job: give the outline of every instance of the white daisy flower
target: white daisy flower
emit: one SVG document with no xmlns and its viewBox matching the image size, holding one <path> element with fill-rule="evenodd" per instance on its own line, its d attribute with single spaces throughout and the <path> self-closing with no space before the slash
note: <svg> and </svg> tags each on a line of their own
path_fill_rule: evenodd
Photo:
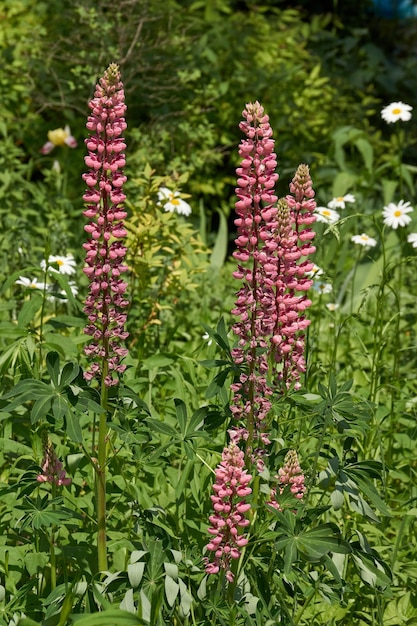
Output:
<svg viewBox="0 0 417 626">
<path fill-rule="evenodd" d="M 398 226 L 404 227 L 411 222 L 411 217 L 407 214 L 414 211 L 409 202 L 404 202 L 402 199 L 398 204 L 390 203 L 386 206 L 383 209 L 384 224 L 393 228 L 397 230 Z"/>
<path fill-rule="evenodd" d="M 355 235 L 351 237 L 351 241 L 357 244 L 368 247 L 374 247 L 378 244 L 377 243 L 376 239 L 370 237 L 364 233 L 360 234 L 362 235 Z"/>
<path fill-rule="evenodd" d="M 329 224 L 333 224 L 337 222 L 340 218 L 340 214 L 330 208 L 324 207 L 316 207 L 315 212 L 316 217 L 317 221 Z"/>
<path fill-rule="evenodd" d="M 339 307 L 340 305 L 337 303 L 327 303 L 326 305 L 327 309 L 331 312 L 335 312 Z"/>
<path fill-rule="evenodd" d="M 45 288 L 45 283 L 41 282 L 40 281 L 39 283 L 37 278 L 30 279 L 19 275 L 19 279 L 15 281 L 15 284 L 18 284 L 28 288 L 35 289 L 44 290 Z"/>
<path fill-rule="evenodd" d="M 408 235 L 407 240 L 410 244 L 411 243 L 414 248 L 417 248 L 417 233 L 412 233 Z"/>
<path fill-rule="evenodd" d="M 320 281 L 316 281 L 313 285 L 313 289 L 323 295 L 331 293 L 333 288 L 331 284 Z"/>
<path fill-rule="evenodd" d="M 328 204 L 328 207 L 332 209 L 340 208 L 341 209 L 345 209 L 346 207 L 346 203 L 354 203 L 355 201 L 355 196 L 351 194 L 346 194 L 346 195 L 333 198 Z"/>
<path fill-rule="evenodd" d="M 192 209 L 190 205 L 181 198 L 179 192 L 176 191 L 174 192 L 165 187 L 161 187 L 158 192 L 158 200 L 163 206 L 165 212 L 176 212 L 183 215 L 188 216 L 192 213 Z"/>
<path fill-rule="evenodd" d="M 76 263 L 74 258 L 72 254 L 68 254 L 67 256 L 54 255 L 50 255 L 48 259 L 48 265 L 47 269 L 53 272 L 69 275 L 76 273 Z M 46 266 L 46 261 L 42 260 L 40 266 L 45 272 Z M 59 267 L 57 269 L 51 265 L 55 264 Z"/>
<path fill-rule="evenodd" d="M 64 290 L 55 291 L 54 286 L 51 286 L 49 290 L 51 292 L 48 298 L 49 301 L 53 301 L 58 300 L 63 303 L 68 302 L 66 291 Z M 75 298 L 78 294 L 78 288 L 77 284 L 73 281 L 69 281 L 68 284 L 73 295 Z"/>
<path fill-rule="evenodd" d="M 318 265 L 314 264 L 313 265 L 313 269 L 308 272 L 305 273 L 306 276 L 310 278 L 317 278 L 322 275 L 323 275 L 324 271 Z"/>
<path fill-rule="evenodd" d="M 400 101 L 401 102 L 394 102 L 385 107 L 381 111 L 381 115 L 382 119 L 388 123 L 394 123 L 399 120 L 404 121 L 409 121 L 412 116 L 411 112 L 413 107 L 404 103 Z"/>
</svg>

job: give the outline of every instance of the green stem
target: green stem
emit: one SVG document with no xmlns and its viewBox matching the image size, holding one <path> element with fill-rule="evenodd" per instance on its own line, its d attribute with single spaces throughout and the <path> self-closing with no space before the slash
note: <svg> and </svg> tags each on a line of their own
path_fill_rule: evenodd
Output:
<svg viewBox="0 0 417 626">
<path fill-rule="evenodd" d="M 303 614 L 315 596 L 316 592 L 316 588 L 314 587 L 312 591 L 308 595 L 304 604 L 300 609 L 293 621 L 294 626 L 298 624 Z"/>
<path fill-rule="evenodd" d="M 391 562 L 391 568 L 393 572 L 396 564 L 397 556 L 398 551 L 400 547 L 404 532 L 408 519 L 409 519 L 407 515 L 404 515 L 402 519 L 398 534 L 397 535 L 392 555 Z"/>
<path fill-rule="evenodd" d="M 108 391 L 104 381 L 107 375 L 107 363 L 104 361 L 103 366 L 101 388 L 101 404 L 103 411 L 99 417 L 98 454 L 97 462 L 95 466 L 96 478 L 96 505 L 98 533 L 97 538 L 98 562 L 98 571 L 107 571 L 106 521 L 106 476 L 107 454 L 107 407 Z"/>
<path fill-rule="evenodd" d="M 55 541 L 55 525 L 52 525 L 51 529 L 50 546 L 50 551 L 51 573 L 51 592 L 56 588 L 57 575 L 56 574 L 56 564 Z M 54 500 L 56 496 L 56 484 L 52 482 L 52 499 Z M 52 504 L 52 509 L 55 510 L 55 504 Z"/>
</svg>

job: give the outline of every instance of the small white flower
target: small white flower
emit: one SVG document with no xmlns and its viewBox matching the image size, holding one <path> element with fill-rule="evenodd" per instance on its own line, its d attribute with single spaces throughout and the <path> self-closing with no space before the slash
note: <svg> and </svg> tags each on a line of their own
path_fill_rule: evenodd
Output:
<svg viewBox="0 0 417 626">
<path fill-rule="evenodd" d="M 208 342 L 207 343 L 208 346 L 212 345 L 212 339 L 208 333 L 207 332 L 202 335 L 202 339 L 203 339 Z"/>
<path fill-rule="evenodd" d="M 412 233 L 408 235 L 407 240 L 410 244 L 411 243 L 414 248 L 417 248 L 417 233 Z"/>
<path fill-rule="evenodd" d="M 351 241 L 357 244 L 368 247 L 374 247 L 378 244 L 377 243 L 376 239 L 370 237 L 364 233 L 360 234 L 362 235 L 355 235 L 351 237 Z"/>
<path fill-rule="evenodd" d="M 394 123 L 399 120 L 404 121 L 409 121 L 412 116 L 411 112 L 413 107 L 404 103 L 400 101 L 401 102 L 394 102 L 385 107 L 381 111 L 381 115 L 382 119 L 388 123 Z"/>
<path fill-rule="evenodd" d="M 384 224 L 393 228 L 397 230 L 398 226 L 404 227 L 411 222 L 411 217 L 406 214 L 414 211 L 409 202 L 404 202 L 402 199 L 398 204 L 390 203 L 386 206 L 383 209 Z"/>
<path fill-rule="evenodd" d="M 341 209 L 345 209 L 346 207 L 346 203 L 354 203 L 355 201 L 355 196 L 351 194 L 346 194 L 346 195 L 333 198 L 328 204 L 328 207 L 332 209 L 340 208 Z"/>
<path fill-rule="evenodd" d="M 330 312 L 334 312 L 338 309 L 340 305 L 337 303 L 327 303 L 326 306 Z"/>
<path fill-rule="evenodd" d="M 76 273 L 76 263 L 74 258 L 72 254 L 66 256 L 50 255 L 48 259 L 48 267 L 47 269 L 53 272 L 69 275 Z M 40 266 L 45 272 L 46 266 L 46 261 L 42 260 Z M 52 263 L 58 265 L 58 269 L 52 267 Z"/>
<path fill-rule="evenodd" d="M 317 221 L 322 222 L 329 224 L 333 224 L 337 222 L 340 218 L 340 214 L 330 208 L 324 207 L 316 207 L 315 212 Z"/>
<path fill-rule="evenodd" d="M 158 200 L 163 206 L 165 212 L 176 212 L 183 215 L 188 216 L 192 213 L 192 209 L 190 205 L 181 198 L 179 192 L 176 191 L 174 192 L 165 187 L 161 187 L 158 192 Z"/>
<path fill-rule="evenodd" d="M 30 279 L 22 276 L 20 276 L 18 280 L 15 281 L 15 284 L 18 284 L 28 288 L 35 289 L 44 290 L 45 288 L 45 283 L 41 282 L 40 281 L 39 283 L 37 278 Z"/>
<path fill-rule="evenodd" d="M 321 269 L 318 265 L 314 264 L 313 265 L 313 269 L 308 272 L 305 273 L 306 276 L 310 278 L 317 278 L 322 275 L 324 274 L 323 269 Z"/>
<path fill-rule="evenodd" d="M 328 294 L 332 292 L 332 286 L 330 283 L 326 283 L 321 281 L 315 281 L 313 285 L 313 289 L 323 295 L 324 294 Z"/>
<path fill-rule="evenodd" d="M 50 286 L 49 290 L 50 294 L 47 299 L 52 302 L 58 300 L 63 303 L 68 302 L 67 297 L 66 291 L 62 289 L 63 290 L 55 291 L 54 286 Z M 78 295 L 78 288 L 77 284 L 73 281 L 69 281 L 68 284 L 72 293 L 74 297 Z"/>
</svg>

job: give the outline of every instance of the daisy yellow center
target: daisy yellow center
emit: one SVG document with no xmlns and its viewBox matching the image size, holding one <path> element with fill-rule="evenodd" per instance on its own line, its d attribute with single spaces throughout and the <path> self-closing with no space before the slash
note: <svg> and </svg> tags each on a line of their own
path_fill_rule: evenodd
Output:
<svg viewBox="0 0 417 626">
<path fill-rule="evenodd" d="M 62 266 L 64 264 L 62 260 L 57 260 L 56 262 L 58 266 Z"/>
<path fill-rule="evenodd" d="M 394 212 L 394 216 L 396 217 L 400 217 L 402 214 L 403 213 L 399 210 L 397 210 Z"/>
<path fill-rule="evenodd" d="M 178 206 L 180 203 L 179 199 L 175 198 L 173 198 L 172 200 L 171 198 L 171 203 L 175 205 L 176 206 Z"/>
<path fill-rule="evenodd" d="M 361 236 L 362 240 L 366 241 L 370 238 L 368 236 L 364 235 Z"/>
<path fill-rule="evenodd" d="M 331 215 L 330 211 L 326 210 L 323 210 L 322 214 L 325 216 L 331 216 Z"/>
<path fill-rule="evenodd" d="M 392 108 L 392 113 L 395 115 L 399 115 L 401 113 L 401 109 L 399 108 L 394 108 L 393 110 Z"/>
<path fill-rule="evenodd" d="M 342 202 L 344 199 L 344 198 L 342 195 L 341 197 L 337 197 L 336 199 L 338 202 Z"/>
</svg>

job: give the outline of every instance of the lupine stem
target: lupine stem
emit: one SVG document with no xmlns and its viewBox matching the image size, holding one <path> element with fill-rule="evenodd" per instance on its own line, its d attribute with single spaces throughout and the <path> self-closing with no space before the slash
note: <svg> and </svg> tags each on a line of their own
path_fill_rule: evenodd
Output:
<svg viewBox="0 0 417 626">
<path fill-rule="evenodd" d="M 98 455 L 98 461 L 95 467 L 96 477 L 97 516 L 98 535 L 97 538 L 98 562 L 98 567 L 99 571 L 103 571 L 107 570 L 107 552 L 106 529 L 106 476 L 107 454 L 107 405 L 108 389 L 104 382 L 103 378 L 101 389 L 101 404 L 103 411 L 99 417 Z"/>
<path fill-rule="evenodd" d="M 51 571 L 51 590 L 53 591 L 56 587 L 56 565 L 55 542 L 55 525 L 52 525 L 51 529 L 50 544 L 50 549 Z M 52 499 L 54 500 L 56 496 L 56 485 L 53 481 L 52 486 Z M 53 511 L 55 508 L 55 504 L 53 504 Z"/>
</svg>

